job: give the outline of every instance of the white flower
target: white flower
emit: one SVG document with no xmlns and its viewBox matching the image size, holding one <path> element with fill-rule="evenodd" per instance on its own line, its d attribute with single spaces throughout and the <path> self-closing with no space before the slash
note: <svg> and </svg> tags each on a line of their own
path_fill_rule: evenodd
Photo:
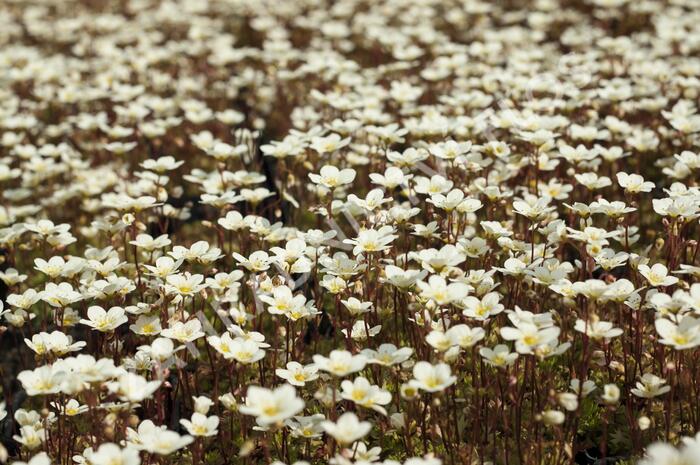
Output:
<svg viewBox="0 0 700 465">
<path fill-rule="evenodd" d="M 356 255 L 367 253 L 381 252 L 390 248 L 390 244 L 397 236 L 393 234 L 394 228 L 390 226 L 383 226 L 377 230 L 371 229 L 361 230 L 355 239 L 346 239 L 342 242 L 349 244 L 354 245 L 353 254 Z"/>
<path fill-rule="evenodd" d="M 369 337 L 373 337 L 380 333 L 382 326 L 380 325 L 372 326 L 368 326 L 365 321 L 360 319 L 354 322 L 352 327 L 350 331 L 350 336 L 353 340 L 362 341 L 366 340 Z M 342 329 L 341 331 L 346 337 L 348 334 L 348 329 Z"/>
<path fill-rule="evenodd" d="M 95 330 L 102 332 L 112 332 L 119 326 L 127 322 L 128 318 L 125 314 L 125 310 L 120 307 L 113 307 L 106 311 L 101 307 L 97 306 L 92 306 L 88 308 L 87 313 L 88 319 L 81 319 L 80 323 L 91 327 Z"/>
<path fill-rule="evenodd" d="M 675 284 L 678 282 L 678 278 L 668 275 L 668 268 L 662 264 L 658 263 L 650 267 L 644 264 L 638 266 L 638 270 L 641 275 L 646 278 L 650 285 L 655 287 L 664 286 L 670 286 Z"/>
<path fill-rule="evenodd" d="M 390 403 L 392 398 L 391 393 L 375 385 L 371 385 L 369 381 L 363 377 L 359 377 L 352 381 L 346 380 L 341 383 L 342 390 L 341 395 L 343 399 L 349 400 L 363 407 L 372 409 L 384 415 L 387 414 L 386 409 L 381 407 Z"/>
<path fill-rule="evenodd" d="M 12 436 L 12 439 L 19 443 L 25 448 L 31 451 L 39 448 L 46 440 L 46 430 L 42 428 L 36 428 L 33 426 L 22 426 L 20 429 L 20 435 L 16 435 Z"/>
<path fill-rule="evenodd" d="M 151 235 L 142 233 L 137 235 L 135 240 L 134 240 L 129 243 L 140 248 L 145 251 L 149 252 L 169 246 L 171 243 L 171 241 L 166 234 L 153 238 Z"/>
<path fill-rule="evenodd" d="M 217 220 L 217 223 L 222 227 L 227 230 L 236 231 L 247 228 L 248 226 L 240 212 L 233 210 L 228 212 L 227 212 L 226 216 Z"/>
<path fill-rule="evenodd" d="M 118 377 L 116 381 L 107 383 L 109 391 L 116 394 L 121 400 L 133 403 L 137 403 L 149 398 L 161 386 L 161 381 L 147 381 L 144 377 L 131 373 L 125 373 Z"/>
<path fill-rule="evenodd" d="M 39 454 L 35 455 L 27 462 L 23 462 L 17 461 L 13 462 L 13 465 L 52 465 L 50 457 L 44 452 L 40 452 Z"/>
<path fill-rule="evenodd" d="M 577 411 L 579 403 L 578 400 L 578 395 L 574 393 L 568 392 L 563 393 L 559 393 L 557 396 L 557 402 L 564 408 L 569 411 Z"/>
<path fill-rule="evenodd" d="M 354 413 L 350 412 L 346 412 L 338 418 L 336 422 L 326 421 L 322 422 L 321 425 L 325 432 L 330 435 L 341 444 L 346 445 L 351 444 L 367 435 L 372 428 L 372 423 L 365 421 L 360 421 Z"/>
<path fill-rule="evenodd" d="M 652 199 L 653 210 L 659 215 L 688 220 L 698 217 L 698 210 L 700 206 L 696 200 L 684 197 L 677 197 L 673 198 Z"/>
<path fill-rule="evenodd" d="M 60 331 L 54 331 L 51 333 L 42 332 L 33 336 L 31 340 L 25 338 L 24 341 L 37 355 L 43 355 L 47 353 L 51 353 L 58 356 L 62 356 L 70 352 L 80 351 L 87 343 L 83 341 L 72 343 L 72 337 L 67 335 Z"/>
<path fill-rule="evenodd" d="M 277 368 L 275 372 L 277 376 L 285 380 L 290 384 L 296 386 L 303 386 L 308 382 L 312 381 L 318 378 L 318 370 L 314 364 L 307 365 L 305 366 L 297 362 L 291 361 L 286 364 L 286 369 Z"/>
<path fill-rule="evenodd" d="M 369 312 L 372 306 L 372 302 L 363 302 L 358 299 L 354 297 L 350 297 L 349 299 L 345 300 L 341 300 L 341 303 L 347 308 L 351 315 L 356 316 Z"/>
<path fill-rule="evenodd" d="M 162 279 L 164 279 L 171 274 L 176 273 L 179 267 L 183 263 L 184 259 L 175 260 L 170 257 L 160 257 L 155 261 L 155 266 L 149 265 L 143 265 L 152 275 Z"/>
<path fill-rule="evenodd" d="M 109 443 L 103 443 L 94 451 L 87 452 L 84 457 L 92 464 L 128 465 L 140 465 L 141 461 L 138 450 L 132 447 L 120 448 L 117 444 Z"/>
<path fill-rule="evenodd" d="M 247 258 L 237 253 L 232 254 L 235 259 L 249 271 L 258 272 L 264 271 L 269 269 L 269 265 L 271 262 L 271 260 L 267 253 L 263 251 L 256 251 L 251 254 L 249 258 Z"/>
<path fill-rule="evenodd" d="M 230 412 L 234 412 L 238 410 L 238 403 L 236 399 L 232 393 L 227 393 L 218 397 L 218 399 L 224 407 Z"/>
<path fill-rule="evenodd" d="M 577 319 L 574 326 L 575 330 L 584 334 L 593 339 L 610 339 L 621 335 L 624 331 L 620 328 L 614 328 L 613 323 L 604 321 L 592 320 L 587 322 L 581 319 Z"/>
<path fill-rule="evenodd" d="M 41 292 L 41 299 L 54 307 L 65 307 L 75 302 L 82 300 L 83 298 L 81 293 L 74 291 L 72 285 L 64 282 L 57 285 L 51 282 L 47 283 L 43 292 Z"/>
<path fill-rule="evenodd" d="M 401 168 L 394 166 L 388 166 L 383 175 L 376 173 L 370 173 L 369 176 L 373 183 L 380 185 L 388 189 L 393 189 L 399 186 L 402 186 L 410 180 L 414 176 L 409 174 L 405 174 Z"/>
<path fill-rule="evenodd" d="M 281 314 L 287 316 L 290 320 L 295 321 L 312 316 L 318 313 L 314 307 L 312 301 L 307 302 L 306 297 L 302 294 L 293 295 L 292 290 L 286 286 L 278 286 L 273 289 L 272 296 L 259 295 L 259 299 L 268 304 L 268 312 L 274 315 Z"/>
<path fill-rule="evenodd" d="M 464 324 L 459 324 L 449 328 L 445 333 L 438 331 L 433 331 L 427 336 L 426 341 L 435 348 L 441 351 L 445 351 L 451 347 L 458 346 L 463 349 L 471 347 L 486 336 L 483 328 L 471 328 Z"/>
<path fill-rule="evenodd" d="M 479 351 L 480 355 L 485 359 L 485 363 L 492 366 L 500 368 L 510 366 L 515 363 L 515 362 L 518 357 L 518 353 L 511 353 L 507 345 L 503 344 L 498 344 L 492 349 L 483 346 Z"/>
<path fill-rule="evenodd" d="M 641 378 L 639 382 L 636 383 L 636 388 L 631 389 L 631 393 L 639 397 L 646 398 L 653 398 L 664 394 L 670 391 L 671 387 L 663 384 L 667 381 L 651 373 L 645 373 Z"/>
<path fill-rule="evenodd" d="M 466 316 L 481 321 L 489 319 L 489 318 L 502 312 L 504 307 L 500 302 L 500 295 L 495 292 L 489 292 L 480 299 L 471 295 L 462 300 L 461 305 L 464 309 L 462 313 Z"/>
<path fill-rule="evenodd" d="M 416 185 L 415 186 L 415 191 L 420 194 L 431 195 L 438 194 L 442 194 L 450 190 L 454 184 L 453 182 L 436 173 L 429 179 L 425 177 L 419 176 L 415 178 Z"/>
<path fill-rule="evenodd" d="M 393 344 L 385 343 L 379 346 L 377 350 L 369 349 L 363 349 L 361 354 L 365 356 L 368 364 L 377 364 L 385 366 L 390 366 L 402 363 L 410 358 L 414 350 L 410 347 L 398 348 Z"/>
<path fill-rule="evenodd" d="M 637 174 L 630 174 L 623 172 L 618 172 L 616 175 L 619 185 L 624 188 L 626 192 L 634 194 L 645 192 L 650 192 L 654 187 L 654 182 L 644 181 L 643 177 Z"/>
<path fill-rule="evenodd" d="M 259 343 L 253 340 L 240 338 L 241 337 L 232 338 L 229 333 L 224 333 L 221 337 L 217 336 L 211 336 L 207 338 L 208 343 L 227 359 L 232 359 L 243 364 L 252 364 L 264 358 L 265 352 L 261 347 Z"/>
<path fill-rule="evenodd" d="M 340 170 L 336 167 L 331 165 L 325 165 L 320 170 L 320 174 L 315 174 L 311 173 L 308 175 L 312 182 L 322 185 L 330 189 L 334 189 L 340 186 L 352 183 L 355 178 L 356 174 L 355 170 L 349 168 Z"/>
<path fill-rule="evenodd" d="M 347 199 L 349 204 L 358 208 L 372 212 L 378 209 L 383 205 L 390 202 L 393 199 L 384 197 L 384 190 L 377 188 L 369 191 L 366 195 L 364 199 L 360 198 L 354 194 L 350 194 Z"/>
<path fill-rule="evenodd" d="M 347 351 L 343 350 L 333 350 L 328 357 L 316 354 L 312 357 L 315 365 L 319 370 L 328 372 L 337 377 L 343 377 L 349 374 L 361 371 L 365 367 L 367 360 L 363 354 L 354 355 Z"/>
<path fill-rule="evenodd" d="M 209 410 L 215 403 L 209 398 L 205 396 L 193 396 L 192 398 L 194 402 L 194 408 L 195 412 L 205 415 L 209 412 Z"/>
<path fill-rule="evenodd" d="M 282 422 L 300 412 L 304 407 L 304 401 L 297 396 L 294 388 L 287 384 L 281 386 L 272 390 L 256 386 L 250 386 L 247 391 L 245 405 L 240 406 L 239 411 L 244 414 L 255 416 L 260 424 L 265 425 L 270 425 Z"/>
<path fill-rule="evenodd" d="M 220 249 L 216 247 L 211 247 L 207 241 L 197 241 L 189 248 L 177 245 L 173 249 L 169 254 L 175 259 L 178 260 L 182 259 L 189 262 L 194 261 L 206 264 L 216 261 L 223 256 Z"/>
<path fill-rule="evenodd" d="M 321 154 L 330 154 L 344 147 L 350 143 L 350 138 L 342 139 L 338 134 L 332 133 L 325 137 L 319 136 L 313 138 L 310 145 L 311 148 Z"/>
<path fill-rule="evenodd" d="M 131 432 L 130 436 L 130 440 L 136 448 L 160 455 L 167 456 L 178 450 L 183 448 L 193 442 L 194 438 L 188 435 L 183 436 L 173 431 L 167 430 L 165 426 L 155 426 L 151 420 L 145 420 L 139 425 L 138 432 Z"/>
<path fill-rule="evenodd" d="M 619 401 L 620 395 L 620 390 L 618 386 L 614 384 L 606 384 L 604 387 L 603 393 L 600 398 L 607 404 L 615 404 Z"/>
<path fill-rule="evenodd" d="M 540 415 L 542 422 L 548 425 L 557 425 L 562 424 L 565 420 L 565 415 L 563 412 L 556 410 L 544 410 Z"/>
<path fill-rule="evenodd" d="M 67 378 L 67 373 L 60 368 L 58 364 L 52 365 L 45 365 L 32 370 L 26 370 L 21 372 L 16 376 L 29 396 L 52 394 L 58 393 L 61 389 L 61 383 Z"/>
<path fill-rule="evenodd" d="M 560 333 L 560 329 L 557 327 L 540 328 L 533 324 L 522 321 L 516 328 L 510 327 L 501 327 L 500 332 L 501 336 L 506 340 L 515 341 L 517 352 L 521 354 L 530 354 L 539 346 L 551 343 L 556 340 Z"/>
<path fill-rule="evenodd" d="M 83 261 L 76 259 L 72 259 L 67 262 L 60 256 L 54 256 L 47 261 L 38 257 L 34 261 L 35 265 L 35 269 L 45 274 L 53 279 L 59 276 L 72 276 L 78 273 L 83 267 Z"/>
<path fill-rule="evenodd" d="M 413 372 L 414 379 L 409 382 L 414 387 L 430 392 L 438 392 L 443 390 L 455 383 L 457 378 L 451 374 L 451 370 L 448 364 L 442 363 L 436 365 L 432 365 L 428 362 L 420 361 L 414 365 Z"/>
<path fill-rule="evenodd" d="M 433 273 L 443 274 L 450 271 L 450 267 L 456 267 L 465 261 L 466 258 L 464 253 L 462 253 L 461 249 L 451 244 L 447 244 L 438 250 L 431 248 L 421 250 L 411 255 L 420 262 L 423 268 Z"/>
<path fill-rule="evenodd" d="M 439 305 L 448 305 L 463 300 L 468 294 L 470 287 L 466 284 L 458 282 L 448 283 L 441 275 L 431 275 L 427 283 L 423 281 L 418 281 L 417 284 L 421 292 L 421 297 L 425 299 L 430 299 Z"/>
<path fill-rule="evenodd" d="M 136 334 L 148 336 L 158 335 L 162 329 L 159 316 L 140 315 L 134 324 L 130 325 L 130 330 Z"/>
<path fill-rule="evenodd" d="M 166 278 L 167 285 L 164 285 L 166 292 L 183 296 L 192 296 L 198 293 L 207 287 L 202 283 L 204 280 L 204 276 L 200 274 L 195 274 L 193 275 L 188 272 L 181 274 L 169 274 Z"/>
<path fill-rule="evenodd" d="M 428 274 L 428 270 L 415 270 L 409 269 L 405 270 L 394 265 L 387 265 L 384 270 L 385 276 L 384 280 L 389 283 L 401 289 L 407 289 L 414 285 L 418 280 L 422 280 Z"/>
<path fill-rule="evenodd" d="M 426 337 L 426 342 L 438 351 L 443 352 L 454 346 L 453 342 L 443 331 L 437 330 L 432 330 Z"/>
<path fill-rule="evenodd" d="M 592 392 L 596 389 L 596 385 L 594 381 L 590 380 L 586 380 L 583 384 L 583 388 L 580 392 L 581 384 L 579 379 L 573 378 L 570 383 L 570 388 L 577 394 L 581 392 L 582 397 L 586 397 Z"/>
<path fill-rule="evenodd" d="M 185 343 L 195 341 L 195 340 L 204 336 L 201 322 L 195 318 L 186 322 L 178 321 L 171 323 L 169 327 L 161 331 L 161 336 L 176 340 L 181 343 Z"/>
<path fill-rule="evenodd" d="M 431 198 L 427 199 L 427 202 L 432 204 L 439 208 L 444 210 L 449 213 L 454 210 L 463 203 L 464 199 L 464 192 L 459 189 L 455 189 L 450 191 L 445 195 L 439 193 L 431 195 Z"/>
<path fill-rule="evenodd" d="M 315 414 L 307 417 L 303 416 L 296 416 L 285 421 L 285 425 L 291 429 L 292 437 L 308 439 L 321 437 L 323 433 L 323 429 L 321 425 L 322 421 L 326 419 L 323 414 Z"/>
<path fill-rule="evenodd" d="M 63 406 L 56 402 L 52 404 L 60 413 L 70 417 L 79 415 L 88 411 L 90 406 L 86 405 L 82 405 L 75 399 L 69 399 Z"/>
<path fill-rule="evenodd" d="M 683 444 L 680 448 L 676 448 L 669 444 L 660 442 L 652 443 L 646 450 L 644 458 L 636 465 L 694 465 L 700 462 L 700 446 L 697 442 L 689 445 Z"/>
<path fill-rule="evenodd" d="M 219 424 L 219 419 L 216 415 L 208 416 L 208 417 L 204 414 L 197 412 L 192 413 L 191 420 L 181 419 L 180 422 L 192 436 L 201 436 L 206 437 L 215 436 L 218 432 L 217 428 Z"/>
<path fill-rule="evenodd" d="M 540 221 L 546 217 L 550 213 L 555 210 L 555 207 L 550 207 L 548 203 L 552 200 L 546 197 L 540 198 L 529 198 L 525 200 L 518 200 L 514 201 L 513 206 L 515 212 L 524 216 L 534 222 Z"/>
<path fill-rule="evenodd" d="M 176 350 L 173 342 L 171 339 L 163 337 L 159 337 L 152 342 L 150 346 L 142 347 L 151 357 L 161 363 L 165 362 L 171 357 L 172 357 Z"/>
<path fill-rule="evenodd" d="M 678 324 L 663 318 L 659 318 L 655 320 L 655 328 L 658 334 L 661 336 L 660 343 L 671 346 L 677 350 L 691 349 L 700 345 L 700 320 L 689 316 L 684 316 Z"/>
<path fill-rule="evenodd" d="M 448 141 L 431 145 L 429 149 L 430 153 L 436 157 L 448 160 L 453 160 L 469 152 L 472 145 L 470 141 L 462 142 L 457 142 L 453 140 L 448 140 Z"/>
<path fill-rule="evenodd" d="M 157 159 L 148 159 L 144 161 L 141 165 L 144 169 L 150 170 L 159 173 L 165 173 L 163 172 L 174 170 L 181 166 L 185 161 L 177 161 L 171 156 L 164 156 Z"/>
<path fill-rule="evenodd" d="M 24 226 L 27 230 L 41 235 L 46 236 L 54 234 L 60 234 L 68 232 L 70 228 L 70 224 L 63 224 L 55 225 L 52 221 L 44 219 L 40 219 L 35 223 L 25 223 Z"/>
</svg>

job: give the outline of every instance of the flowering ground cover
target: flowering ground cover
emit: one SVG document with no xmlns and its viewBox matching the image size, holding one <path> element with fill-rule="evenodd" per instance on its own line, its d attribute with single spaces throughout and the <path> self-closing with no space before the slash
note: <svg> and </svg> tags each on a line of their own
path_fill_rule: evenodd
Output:
<svg viewBox="0 0 700 465">
<path fill-rule="evenodd" d="M 700 186 L 700 9 L 696 0 L 164 0 L 6 0 L 0 4 L 0 462 L 35 465 L 216 465 L 220 464 L 551 465 L 579 464 L 700 465 Z"/>
</svg>

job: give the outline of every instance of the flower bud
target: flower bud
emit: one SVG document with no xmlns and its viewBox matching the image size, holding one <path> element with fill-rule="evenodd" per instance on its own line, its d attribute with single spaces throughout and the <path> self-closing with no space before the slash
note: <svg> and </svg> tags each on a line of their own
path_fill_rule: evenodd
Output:
<svg viewBox="0 0 700 465">
<path fill-rule="evenodd" d="M 648 429 L 651 425 L 651 423 L 652 423 L 650 418 L 646 416 L 643 416 L 639 417 L 637 422 L 640 429 L 640 430 L 644 431 Z"/>
<path fill-rule="evenodd" d="M 601 398 L 605 404 L 611 405 L 618 404 L 620 396 L 620 391 L 619 387 L 614 384 L 606 384 L 604 387 L 604 391 Z"/>
<path fill-rule="evenodd" d="M 573 393 L 568 392 L 566 393 L 561 393 L 557 395 L 557 400 L 560 406 L 569 411 L 573 411 L 577 410 L 578 406 L 578 396 Z"/>
<path fill-rule="evenodd" d="M 562 424 L 565 420 L 565 415 L 563 412 L 556 410 L 545 410 L 539 415 L 539 419 L 546 425 L 557 425 Z"/>
</svg>

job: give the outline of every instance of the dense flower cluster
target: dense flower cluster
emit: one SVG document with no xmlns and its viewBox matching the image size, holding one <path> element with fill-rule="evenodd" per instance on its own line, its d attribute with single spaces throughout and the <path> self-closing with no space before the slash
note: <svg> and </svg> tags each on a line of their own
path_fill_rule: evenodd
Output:
<svg viewBox="0 0 700 465">
<path fill-rule="evenodd" d="M 700 171 L 700 11 L 696 0 L 255 0 L 13 0 L 0 2 L 0 374 L 4 402 L 0 403 L 0 460 L 23 464 L 149 465 L 202 464 L 383 464 L 388 465 L 613 463 L 667 465 L 700 463 Z"/>
</svg>

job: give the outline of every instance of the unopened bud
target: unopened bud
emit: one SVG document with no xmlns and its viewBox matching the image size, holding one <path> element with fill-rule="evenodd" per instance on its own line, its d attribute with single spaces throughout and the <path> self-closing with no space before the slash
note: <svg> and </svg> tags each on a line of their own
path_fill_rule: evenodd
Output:
<svg viewBox="0 0 700 465">
<path fill-rule="evenodd" d="M 647 430 L 651 425 L 651 421 L 649 417 L 645 416 L 642 416 L 638 418 L 638 422 L 637 422 L 639 427 L 641 431 Z"/>
<path fill-rule="evenodd" d="M 547 425 L 557 425 L 562 424 L 565 420 L 565 415 L 563 412 L 556 410 L 546 410 L 541 413 L 538 417 L 541 421 Z"/>
</svg>

